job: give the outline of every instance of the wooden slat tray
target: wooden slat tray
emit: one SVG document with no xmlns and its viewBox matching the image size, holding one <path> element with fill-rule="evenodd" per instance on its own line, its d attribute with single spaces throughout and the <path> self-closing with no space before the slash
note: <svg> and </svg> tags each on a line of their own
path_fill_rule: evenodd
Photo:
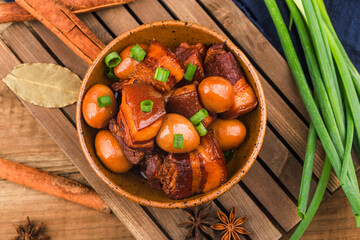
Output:
<svg viewBox="0 0 360 240">
<path fill-rule="evenodd" d="M 246 227 L 251 233 L 250 239 L 278 239 L 293 228 L 300 220 L 297 214 L 296 208 L 302 169 L 302 162 L 305 152 L 309 118 L 290 73 L 287 63 L 243 13 L 236 6 L 231 0 L 181 0 L 137 0 L 128 5 L 80 15 L 80 19 L 105 43 L 109 43 L 114 37 L 140 24 L 162 20 L 178 19 L 202 24 L 228 36 L 249 58 L 257 69 L 264 88 L 268 110 L 268 127 L 263 146 L 258 159 L 244 179 L 230 191 L 212 202 L 213 207 L 229 211 L 232 206 L 236 206 L 238 216 L 249 216 Z M 91 169 L 80 148 L 75 127 L 75 105 L 60 109 L 45 109 L 23 102 L 26 107 L 39 121 L 53 139 L 78 168 L 88 182 L 104 199 L 118 217 L 137 239 L 183 239 L 187 231 L 177 226 L 186 219 L 183 210 L 169 210 L 144 207 L 130 201 L 116 194 L 105 185 Z M 82 77 L 89 66 L 38 21 L 26 23 L 13 23 L 0 33 L 0 77 L 6 76 L 14 66 L 22 62 L 50 62 L 64 65 Z M 322 168 L 323 150 L 318 146 L 314 168 L 315 175 L 319 176 Z M 328 189 L 331 194 L 340 186 L 333 174 Z M 313 180 L 311 192 L 314 192 L 317 181 Z"/>
</svg>

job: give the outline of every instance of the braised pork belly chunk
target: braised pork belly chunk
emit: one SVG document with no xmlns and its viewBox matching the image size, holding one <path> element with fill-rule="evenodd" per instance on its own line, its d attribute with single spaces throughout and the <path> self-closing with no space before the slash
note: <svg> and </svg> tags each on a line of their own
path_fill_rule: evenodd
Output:
<svg viewBox="0 0 360 240">
<path fill-rule="evenodd" d="M 152 149 L 154 146 L 154 139 L 158 132 L 161 126 L 163 116 L 165 115 L 165 107 L 162 95 L 158 92 L 150 85 L 143 83 L 133 83 L 122 87 L 122 100 L 118 116 L 118 121 L 119 125 L 123 124 L 125 129 L 124 134 L 124 138 L 127 145 L 134 148 Z M 153 105 L 151 112 L 144 112 L 141 108 L 141 103 L 144 101 L 151 101 Z"/>
<path fill-rule="evenodd" d="M 109 129 L 118 142 L 124 153 L 129 161 L 130 162 L 135 165 L 139 164 L 144 158 L 145 154 L 145 153 L 139 150 L 131 148 L 125 143 L 123 135 L 123 131 L 116 121 L 116 119 L 111 119 L 109 125 Z"/>
<path fill-rule="evenodd" d="M 172 95 L 167 102 L 166 107 L 167 112 L 180 114 L 189 119 L 202 109 L 204 109 L 200 102 L 196 85 L 186 85 L 186 86 L 176 89 Z M 202 122 L 205 128 L 210 125 L 210 124 L 216 117 L 215 113 L 209 112 L 208 116 L 202 120 Z"/>
<path fill-rule="evenodd" d="M 227 176 L 226 162 L 218 142 L 212 133 L 209 133 L 202 137 L 201 138 L 201 143 L 195 150 L 189 153 L 179 154 L 174 154 L 172 153 L 165 157 L 164 161 L 160 166 L 157 174 L 156 175 L 161 182 L 163 191 L 170 197 L 176 199 L 185 198 L 197 193 L 206 192 L 212 190 L 226 182 Z"/>
<path fill-rule="evenodd" d="M 191 84 L 189 83 L 196 82 L 200 82 L 203 78 L 204 80 L 205 75 L 203 63 L 203 59 L 205 55 L 206 50 L 206 46 L 204 44 L 200 43 L 199 43 L 195 45 L 190 45 L 187 43 L 182 43 L 176 48 L 175 53 L 176 55 L 180 61 L 184 66 L 186 68 L 189 63 L 194 65 L 196 66 L 196 70 L 193 76 L 192 80 L 183 79 L 179 84 L 184 85 Z"/>
<path fill-rule="evenodd" d="M 171 199 L 184 199 L 196 194 L 210 192 L 223 184 L 228 180 L 227 160 L 224 156 L 235 149 L 246 140 L 246 125 L 236 118 L 255 109 L 258 103 L 253 89 L 247 82 L 240 65 L 234 55 L 226 50 L 223 44 L 215 44 L 209 47 L 202 43 L 192 44 L 184 42 L 172 49 L 159 42 L 155 41 L 149 44 L 131 44 L 118 53 L 112 52 L 105 59 L 106 68 L 105 75 L 115 82 L 108 86 L 101 84 L 94 85 L 85 96 L 82 108 L 85 120 L 90 126 L 98 130 L 95 141 L 97 155 L 108 170 L 121 175 L 136 165 L 132 173 L 147 180 L 149 186 L 156 191 L 161 191 Z"/>
<path fill-rule="evenodd" d="M 206 76 L 218 76 L 222 77 L 226 79 L 233 85 L 235 93 L 234 103 L 230 109 L 219 115 L 223 118 L 229 119 L 230 118 L 235 118 L 251 111 L 257 107 L 258 102 L 254 92 L 252 88 L 245 79 L 244 75 L 238 62 L 235 58 L 233 54 L 224 50 L 224 44 L 220 43 L 221 44 L 216 44 L 208 49 L 205 59 L 205 66 Z"/>
<path fill-rule="evenodd" d="M 148 83 L 154 86 L 155 89 L 159 91 L 164 92 L 171 90 L 177 82 L 181 81 L 184 75 L 184 68 L 182 64 L 171 50 L 171 49 L 162 44 L 158 42 L 154 42 L 148 47 L 147 54 L 143 62 L 137 66 L 135 71 L 134 78 L 140 81 Z M 158 68 L 162 68 L 168 70 L 170 73 L 167 81 L 160 81 L 155 79 L 154 77 Z"/>
</svg>

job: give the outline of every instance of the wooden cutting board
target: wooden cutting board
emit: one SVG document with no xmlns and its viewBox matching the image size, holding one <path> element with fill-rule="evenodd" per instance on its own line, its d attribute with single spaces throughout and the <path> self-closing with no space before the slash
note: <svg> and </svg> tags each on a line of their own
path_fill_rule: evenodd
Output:
<svg viewBox="0 0 360 240">
<path fill-rule="evenodd" d="M 251 233 L 251 239 L 277 239 L 294 227 L 300 220 L 296 213 L 296 203 L 299 190 L 302 167 L 301 163 L 304 155 L 308 128 L 308 116 L 300 98 L 286 62 L 249 20 L 235 5 L 231 0 L 218 1 L 214 0 L 178 0 L 138 0 L 127 6 L 122 6 L 87 14 L 80 15 L 80 19 L 105 43 L 109 43 L 116 36 L 140 24 L 154 21 L 176 19 L 184 20 L 202 24 L 228 36 L 243 50 L 258 70 L 267 100 L 268 114 L 268 127 L 263 146 L 258 159 L 244 179 L 230 191 L 211 203 L 215 209 L 219 208 L 228 211 L 235 205 L 238 216 L 248 215 L 249 219 L 245 226 Z M 110 206 L 116 216 L 120 219 L 137 239 L 182 239 L 187 231 L 177 226 L 186 218 L 182 210 L 168 210 L 143 207 L 119 196 L 108 188 L 91 169 L 82 153 L 75 129 L 75 105 L 60 109 L 45 109 L 23 102 L 26 107 L 39 121 L 48 133 L 77 167 L 86 179 Z M 4 77 L 16 65 L 22 62 L 51 62 L 61 64 L 83 77 L 88 65 L 40 23 L 35 21 L 27 23 L 13 23 L 0 33 L 0 59 L 7 59 L 0 64 L 0 77 Z M 314 172 L 318 177 L 322 166 L 323 151 L 320 147 L 317 152 Z M 333 193 L 339 186 L 337 179 L 332 177 L 328 190 Z M 313 181 L 312 192 L 317 183 Z"/>
</svg>

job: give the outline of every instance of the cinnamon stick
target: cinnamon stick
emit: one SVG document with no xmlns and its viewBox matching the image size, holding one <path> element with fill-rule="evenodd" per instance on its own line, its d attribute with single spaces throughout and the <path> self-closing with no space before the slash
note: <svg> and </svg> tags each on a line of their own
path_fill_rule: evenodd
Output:
<svg viewBox="0 0 360 240">
<path fill-rule="evenodd" d="M 98 210 L 105 213 L 110 213 L 111 210 L 93 189 L 78 182 L 56 175 L 51 174 L 40 170 L 17 163 L 1 158 L 0 159 L 0 178 L 2 178 L 19 184 L 42 192 L 48 194 L 88 207 Z"/>
<path fill-rule="evenodd" d="M 71 10 L 71 12 L 75 14 L 94 11 L 106 8 L 133 2 L 135 0 L 57 0 L 66 7 Z M 0 23 L 30 21 L 35 19 L 31 14 L 20 6 L 15 2 L 6 3 L 0 4 Z"/>
<path fill-rule="evenodd" d="M 53 0 L 16 0 L 17 3 L 46 26 L 50 30 L 56 35 L 76 53 L 85 61 L 89 64 L 91 63 L 105 46 L 81 21 L 78 17 L 74 14 L 65 6 Z"/>
</svg>

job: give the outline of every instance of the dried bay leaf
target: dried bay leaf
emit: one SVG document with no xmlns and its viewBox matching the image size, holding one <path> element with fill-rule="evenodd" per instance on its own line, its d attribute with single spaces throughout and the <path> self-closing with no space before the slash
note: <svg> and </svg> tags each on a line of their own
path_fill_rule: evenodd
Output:
<svg viewBox="0 0 360 240">
<path fill-rule="evenodd" d="M 32 64 L 27 63 L 16 66 L 3 80 L 8 87 L 17 95 L 24 100 L 36 105 L 49 108 L 57 108 L 66 106 L 76 102 L 81 84 L 81 80 L 77 75 L 66 68 L 55 64 L 39 63 L 34 63 Z"/>
</svg>

